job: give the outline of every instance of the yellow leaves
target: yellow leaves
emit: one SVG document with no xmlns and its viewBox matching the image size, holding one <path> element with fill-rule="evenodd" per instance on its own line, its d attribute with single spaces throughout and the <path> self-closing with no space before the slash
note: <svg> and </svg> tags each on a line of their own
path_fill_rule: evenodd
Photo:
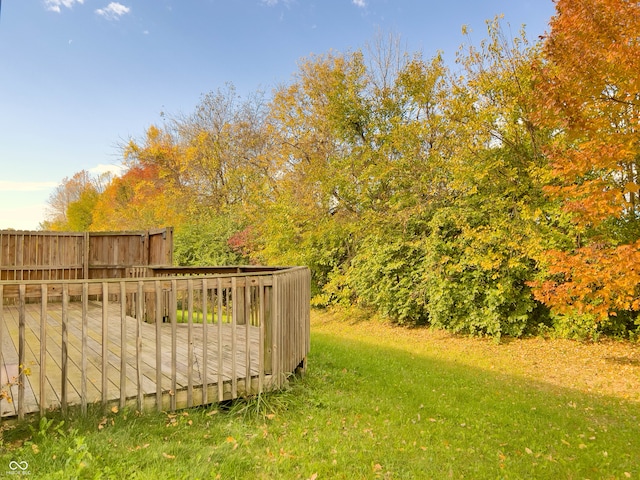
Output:
<svg viewBox="0 0 640 480">
<path fill-rule="evenodd" d="M 625 193 L 636 193 L 640 192 L 640 186 L 636 183 L 629 182 L 625 185 L 624 189 Z"/>
<path fill-rule="evenodd" d="M 106 426 L 108 421 L 106 417 L 105 417 L 99 422 L 98 426 L 98 430 L 102 430 Z"/>
<path fill-rule="evenodd" d="M 168 454 L 163 452 L 162 454 L 164 458 L 172 460 L 176 458 L 176 456 L 174 455 Z"/>
<path fill-rule="evenodd" d="M 236 439 L 232 436 L 228 436 L 225 441 L 227 443 L 232 445 L 232 450 L 236 450 L 239 446 L 239 444 Z"/>
<path fill-rule="evenodd" d="M 138 445 L 135 447 L 129 447 L 128 450 L 132 452 L 137 451 L 148 448 L 150 445 L 151 444 L 147 443 L 142 445 Z"/>
</svg>

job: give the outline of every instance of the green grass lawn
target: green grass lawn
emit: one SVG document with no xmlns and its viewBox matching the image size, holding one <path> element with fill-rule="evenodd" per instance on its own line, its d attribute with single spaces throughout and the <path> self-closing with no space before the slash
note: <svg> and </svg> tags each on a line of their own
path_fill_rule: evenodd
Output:
<svg viewBox="0 0 640 480">
<path fill-rule="evenodd" d="M 3 432 L 0 477 L 10 472 L 10 461 L 28 462 L 31 478 L 177 478 L 352 479 L 356 478 L 581 479 L 639 478 L 640 470 L 640 404 L 611 396 L 595 395 L 521 377 L 502 366 L 498 371 L 472 366 L 484 360 L 472 358 L 475 352 L 446 349 L 435 355 L 432 346 L 395 333 L 397 329 L 366 323 L 350 325 L 314 320 L 312 331 L 312 350 L 306 377 L 294 381 L 288 390 L 226 407 L 217 406 L 168 414 L 139 414 L 129 411 L 94 413 L 87 418 L 52 419 L 18 425 Z"/>
</svg>

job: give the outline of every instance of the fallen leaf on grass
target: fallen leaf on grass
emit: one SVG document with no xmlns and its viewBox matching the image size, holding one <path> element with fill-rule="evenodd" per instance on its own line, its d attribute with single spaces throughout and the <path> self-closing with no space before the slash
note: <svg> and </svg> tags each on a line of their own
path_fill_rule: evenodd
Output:
<svg viewBox="0 0 640 480">
<path fill-rule="evenodd" d="M 176 457 L 175 455 L 171 455 L 163 452 L 163 454 L 162 454 L 164 458 L 171 459 L 175 459 Z"/>
<path fill-rule="evenodd" d="M 98 430 L 102 430 L 106 425 L 107 423 L 107 419 L 105 416 L 100 422 L 98 425 Z"/>
</svg>

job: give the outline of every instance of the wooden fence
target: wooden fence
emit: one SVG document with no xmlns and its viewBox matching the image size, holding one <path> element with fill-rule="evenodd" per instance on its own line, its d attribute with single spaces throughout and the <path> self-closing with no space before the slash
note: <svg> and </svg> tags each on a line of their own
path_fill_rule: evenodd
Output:
<svg viewBox="0 0 640 480">
<path fill-rule="evenodd" d="M 195 269 L 139 267 L 138 278 L 67 279 L 62 274 L 55 280 L 0 280 L 0 368 L 2 383 L 6 384 L 4 398 L 0 397 L 0 415 L 22 418 L 28 413 L 79 405 L 84 412 L 91 403 L 131 405 L 139 409 L 172 410 L 220 401 L 279 387 L 298 367 L 305 367 L 309 347 L 310 274 L 308 268 L 226 267 Z M 135 298 L 133 310 L 129 303 Z"/>
<path fill-rule="evenodd" d="M 0 232 L 0 280 L 59 280 L 101 278 L 121 278 L 126 276 L 126 269 L 134 265 L 144 265 L 171 266 L 173 258 L 173 228 L 165 228 L 156 230 L 129 232 L 86 232 L 82 233 L 66 232 L 16 231 L 4 230 Z"/>
</svg>

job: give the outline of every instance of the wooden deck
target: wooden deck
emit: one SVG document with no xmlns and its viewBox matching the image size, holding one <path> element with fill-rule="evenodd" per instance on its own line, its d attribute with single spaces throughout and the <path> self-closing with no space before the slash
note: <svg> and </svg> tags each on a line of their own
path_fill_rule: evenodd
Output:
<svg viewBox="0 0 640 480">
<path fill-rule="evenodd" d="M 235 397 L 245 392 L 260 391 L 269 380 L 261 372 L 260 328 L 246 324 L 233 327 L 230 323 L 150 324 L 128 316 L 122 322 L 120 303 L 108 304 L 104 310 L 101 302 L 89 301 L 83 309 L 83 302 L 69 302 L 66 312 L 66 329 L 64 328 L 62 303 L 47 303 L 45 328 L 41 325 L 41 305 L 37 303 L 25 305 L 24 340 L 24 414 L 69 406 L 96 403 L 141 406 L 147 409 L 170 410 L 209 403 Z M 19 307 L 4 306 L 1 337 L 0 386 L 15 381 L 19 374 Z M 15 383 L 7 390 L 12 400 L 0 400 L 0 418 L 18 415 L 19 384 Z M 42 349 L 41 334 L 44 330 L 46 339 Z M 42 361 L 46 364 L 43 376 Z"/>
</svg>

